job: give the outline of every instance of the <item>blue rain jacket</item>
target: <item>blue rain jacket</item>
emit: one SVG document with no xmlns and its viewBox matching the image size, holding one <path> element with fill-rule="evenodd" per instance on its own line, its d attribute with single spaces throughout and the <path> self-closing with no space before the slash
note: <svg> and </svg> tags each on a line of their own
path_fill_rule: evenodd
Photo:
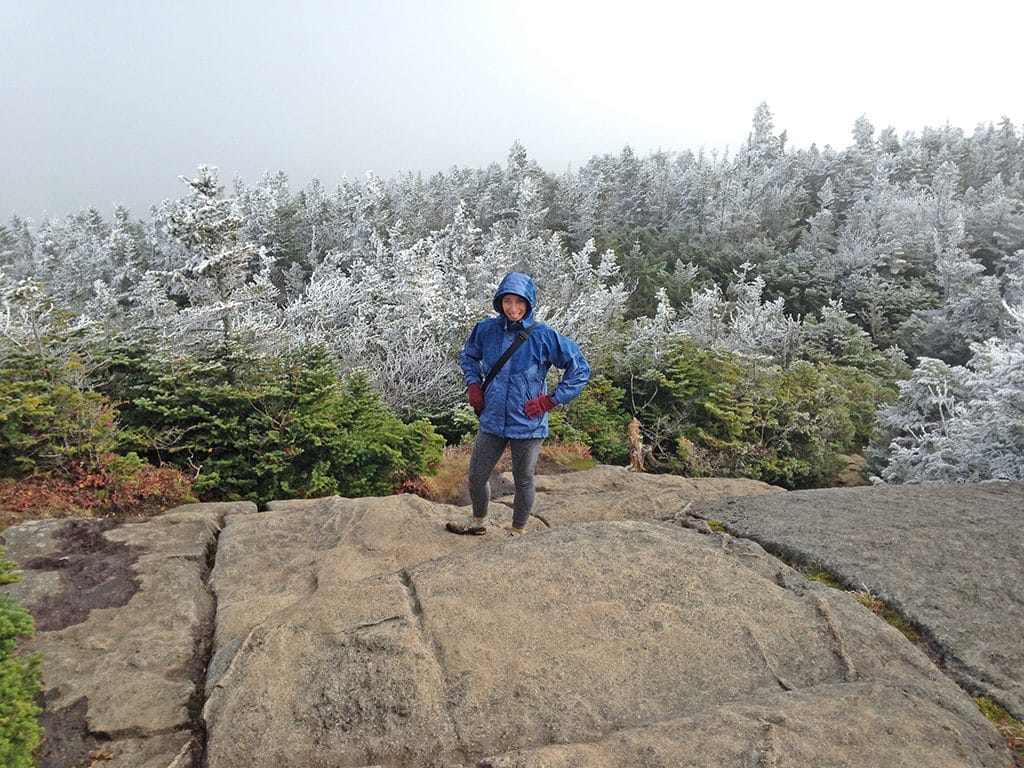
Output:
<svg viewBox="0 0 1024 768">
<path fill-rule="evenodd" d="M 524 408 L 527 401 L 546 393 L 546 377 L 550 366 L 564 370 L 562 379 L 550 395 L 560 405 L 567 404 L 581 392 L 590 375 L 590 365 L 576 344 L 547 325 L 533 320 L 537 286 L 528 275 L 512 272 L 503 278 L 494 296 L 493 305 L 498 315 L 478 322 L 465 343 L 459 360 L 467 384 L 481 383 L 493 364 L 512 343 L 524 327 L 535 326 L 527 339 L 515 352 L 488 386 L 484 395 L 485 405 L 480 417 L 480 431 L 515 439 L 548 437 L 549 428 L 547 413 L 532 419 L 526 416 Z M 510 322 L 501 311 L 501 298 L 505 293 L 523 297 L 528 303 L 528 312 L 521 321 Z"/>
</svg>

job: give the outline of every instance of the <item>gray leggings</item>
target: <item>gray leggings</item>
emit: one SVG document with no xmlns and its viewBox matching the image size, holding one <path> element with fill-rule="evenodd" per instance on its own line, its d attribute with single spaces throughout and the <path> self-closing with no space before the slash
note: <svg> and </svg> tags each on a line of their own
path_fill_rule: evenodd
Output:
<svg viewBox="0 0 1024 768">
<path fill-rule="evenodd" d="M 513 527 L 525 528 L 534 503 L 535 495 L 534 472 L 544 438 L 513 439 L 478 431 L 472 451 L 468 473 L 468 483 L 473 515 L 477 517 L 487 516 L 490 489 L 489 478 L 507 445 L 511 444 L 512 469 L 515 487 L 513 511 Z"/>
</svg>

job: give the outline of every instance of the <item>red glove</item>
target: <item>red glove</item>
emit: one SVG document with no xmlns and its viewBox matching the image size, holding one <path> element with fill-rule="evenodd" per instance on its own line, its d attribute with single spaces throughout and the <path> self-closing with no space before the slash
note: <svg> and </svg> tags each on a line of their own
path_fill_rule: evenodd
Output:
<svg viewBox="0 0 1024 768">
<path fill-rule="evenodd" d="M 526 415 L 530 418 L 536 418 L 556 407 L 558 403 L 550 396 L 545 394 L 526 402 L 524 408 Z"/>
<path fill-rule="evenodd" d="M 481 384 L 475 382 L 468 385 L 468 402 L 479 417 L 484 407 L 484 394 Z"/>
</svg>

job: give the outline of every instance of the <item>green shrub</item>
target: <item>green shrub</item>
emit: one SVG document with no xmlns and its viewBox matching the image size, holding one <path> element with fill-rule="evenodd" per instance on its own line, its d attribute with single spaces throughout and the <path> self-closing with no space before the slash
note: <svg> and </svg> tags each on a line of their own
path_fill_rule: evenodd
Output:
<svg viewBox="0 0 1024 768">
<path fill-rule="evenodd" d="M 173 467 L 152 467 L 134 454 L 117 455 L 116 450 L 124 440 L 115 418 L 116 412 L 105 395 L 89 386 L 82 354 L 74 353 L 61 357 L 37 355 L 9 354 L 0 359 L 0 373 L 6 382 L 0 393 L 0 510 L 0 522 L 11 524 L 26 519 L 72 514 L 97 515 L 158 513 L 173 505 L 195 500 L 191 493 L 191 480 Z"/>
<path fill-rule="evenodd" d="M 625 392 L 603 376 L 595 376 L 584 388 L 580 395 L 567 405 L 551 412 L 549 418 L 551 439 L 566 444 L 575 444 L 585 446 L 595 461 L 608 464 L 622 464 L 628 462 L 630 448 L 627 431 L 631 415 L 622 409 L 622 402 Z"/>
<path fill-rule="evenodd" d="M 799 361 L 786 368 L 770 364 L 749 361 L 727 352 L 704 349 L 686 342 L 669 353 L 658 372 L 626 381 L 633 403 L 639 404 L 637 415 L 653 442 L 654 455 L 668 470 L 694 476 L 726 475 L 759 479 L 791 489 L 827 485 L 839 467 L 838 455 L 855 447 L 860 431 L 854 420 L 848 373 L 835 367 Z M 863 396 L 864 389 L 854 391 L 852 396 Z"/>
<path fill-rule="evenodd" d="M 0 595 L 0 764 L 6 768 L 31 768 L 35 765 L 34 754 L 41 740 L 42 730 L 37 720 L 41 711 L 34 701 L 42 688 L 39 656 L 26 657 L 16 654 L 15 648 L 18 638 L 31 636 L 34 630 L 32 617 L 10 597 Z M 6 558 L 4 549 L 0 546 L 0 585 L 21 580 L 13 571 L 15 564 Z"/>
<path fill-rule="evenodd" d="M 250 359 L 225 355 L 209 360 L 180 360 L 164 365 L 152 360 L 138 362 L 140 366 L 163 368 L 155 375 L 150 371 L 143 376 L 151 382 L 147 393 L 132 392 L 133 399 L 118 399 L 120 418 L 135 442 L 130 446 L 156 463 L 166 461 L 195 476 L 195 491 L 204 499 L 246 499 L 260 504 L 275 499 L 332 495 L 357 496 L 389 494 L 407 479 L 425 473 L 440 459 L 444 441 L 425 419 L 405 424 L 387 408 L 361 375 L 339 381 L 330 358 L 320 349 L 306 349 L 275 359 Z"/>
<path fill-rule="evenodd" d="M 881 406 L 895 402 L 898 396 L 895 376 L 887 378 L 846 366 L 831 365 L 827 367 L 830 378 L 844 390 L 848 404 L 848 408 L 854 432 L 851 441 L 852 445 L 858 448 L 868 446 L 874 437 L 877 423 L 877 412 Z"/>
<path fill-rule="evenodd" d="M 0 375 L 5 385 L 0 391 L 0 477 L 19 478 L 38 472 L 64 471 L 73 464 L 92 465 L 99 455 L 113 451 L 117 440 L 113 409 L 104 396 L 82 385 L 81 361 L 74 356 L 59 360 L 49 360 L 37 355 L 10 355 L 0 359 Z"/>
</svg>

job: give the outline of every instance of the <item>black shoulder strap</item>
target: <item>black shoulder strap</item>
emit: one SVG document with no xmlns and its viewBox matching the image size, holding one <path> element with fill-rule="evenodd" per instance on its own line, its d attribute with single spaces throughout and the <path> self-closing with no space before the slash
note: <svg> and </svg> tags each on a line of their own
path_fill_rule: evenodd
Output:
<svg viewBox="0 0 1024 768">
<path fill-rule="evenodd" d="M 536 325 L 536 322 L 520 331 L 516 338 L 489 370 L 482 384 L 482 390 L 485 391 L 493 379 L 512 355 L 518 348 L 528 337 Z"/>
</svg>

